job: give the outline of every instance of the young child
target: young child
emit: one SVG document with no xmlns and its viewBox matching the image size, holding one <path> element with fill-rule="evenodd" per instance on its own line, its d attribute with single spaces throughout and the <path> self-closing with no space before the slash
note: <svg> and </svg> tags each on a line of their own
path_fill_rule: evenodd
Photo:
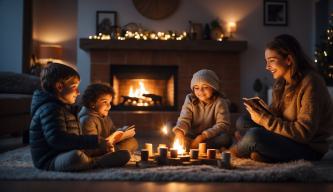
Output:
<svg viewBox="0 0 333 192">
<path fill-rule="evenodd" d="M 31 107 L 32 120 L 30 126 L 30 144 L 32 159 L 35 167 L 43 170 L 62 171 L 78 171 L 92 168 L 120 166 L 124 165 L 129 161 L 130 157 L 129 153 L 125 150 L 112 153 L 108 153 L 102 156 L 92 158 L 85 153 L 84 149 L 106 148 L 108 141 L 95 135 L 82 135 L 80 131 L 77 115 L 78 110 L 73 106 L 79 93 L 78 87 L 80 82 L 80 77 L 76 70 L 69 66 L 63 64 L 53 63 L 49 63 L 43 70 L 41 74 L 41 84 L 42 90 L 36 90 L 33 95 Z"/>
<path fill-rule="evenodd" d="M 114 90 L 109 84 L 105 83 L 95 83 L 88 86 L 84 93 L 82 97 L 82 102 L 83 106 L 79 114 L 80 122 L 82 131 L 84 135 L 96 135 L 109 141 L 110 145 L 108 150 L 128 150 L 131 154 L 138 149 L 138 143 L 134 137 L 135 133 L 135 128 L 131 129 L 125 132 L 124 135 L 117 139 L 115 135 L 117 130 L 114 125 L 109 115 L 109 111 L 111 108 L 111 102 L 114 95 Z M 100 155 L 105 153 L 108 151 L 98 149 L 89 151 L 93 155 Z"/>
<path fill-rule="evenodd" d="M 230 116 L 228 106 L 228 101 L 221 90 L 220 80 L 216 73 L 210 70 L 204 69 L 194 73 L 191 82 L 192 93 L 188 94 L 182 107 L 182 109 L 176 125 L 173 129 L 176 139 L 183 143 L 188 147 L 193 148 L 198 148 L 198 144 L 202 142 L 207 143 L 208 147 L 217 149 L 226 148 L 230 146 L 232 140 L 230 126 Z"/>
</svg>

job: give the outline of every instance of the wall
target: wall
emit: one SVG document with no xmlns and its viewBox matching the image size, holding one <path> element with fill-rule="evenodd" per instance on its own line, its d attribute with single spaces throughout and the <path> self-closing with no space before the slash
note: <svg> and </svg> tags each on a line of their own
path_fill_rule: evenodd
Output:
<svg viewBox="0 0 333 192">
<path fill-rule="evenodd" d="M 23 0 L 0 0 L 0 26 L 2 26 L 0 32 L 0 59 L 1 57 L 0 71 L 9 71 L 21 73 L 22 71 L 22 48 L 23 14 Z"/>
<path fill-rule="evenodd" d="M 265 43 L 272 39 L 275 36 L 282 33 L 288 33 L 296 36 L 309 56 L 313 56 L 314 34 L 314 0 L 296 0 L 288 1 L 289 11 L 289 25 L 286 27 L 276 27 L 263 26 L 263 0 L 207 0 L 203 1 L 197 0 L 182 0 L 179 8 L 173 15 L 166 19 L 159 21 L 150 20 L 140 15 L 135 9 L 131 0 L 124 0 L 120 1 L 114 0 L 97 0 L 93 1 L 87 0 L 78 0 L 78 38 L 85 38 L 95 33 L 95 12 L 98 10 L 114 10 L 118 12 L 119 22 L 122 26 L 130 22 L 135 22 L 141 24 L 149 29 L 160 31 L 175 30 L 180 31 L 187 30 L 188 26 L 188 20 L 205 23 L 209 22 L 213 19 L 220 18 L 222 22 L 232 20 L 237 22 L 237 31 L 234 38 L 248 41 L 248 50 L 243 53 L 241 59 L 241 95 L 246 96 L 252 96 L 254 93 L 252 89 L 253 82 L 257 78 L 267 78 L 267 83 L 272 83 L 271 75 L 265 71 L 264 52 Z M 82 50 L 78 47 L 78 55 L 77 59 L 80 72 L 82 76 L 82 84 L 81 89 L 89 84 L 90 74 L 90 59 L 88 53 Z"/>
<path fill-rule="evenodd" d="M 34 0 L 33 3 L 33 50 L 34 54 L 38 54 L 38 48 L 40 44 L 57 44 L 62 46 L 63 50 L 63 62 L 70 64 L 76 65 L 77 49 L 76 45 L 77 31 L 77 0 L 60 0 L 52 1 L 38 0 Z"/>
</svg>

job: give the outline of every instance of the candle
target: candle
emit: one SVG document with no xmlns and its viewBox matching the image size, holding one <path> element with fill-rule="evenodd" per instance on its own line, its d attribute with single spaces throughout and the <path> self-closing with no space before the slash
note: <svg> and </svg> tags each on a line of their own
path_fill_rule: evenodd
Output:
<svg viewBox="0 0 333 192">
<path fill-rule="evenodd" d="M 166 147 L 160 147 L 159 150 L 159 162 L 162 164 L 166 164 L 167 162 L 167 153 L 168 151 Z"/>
<path fill-rule="evenodd" d="M 153 155 L 153 145 L 150 143 L 145 143 L 145 149 L 147 149 L 149 154 L 149 157 L 152 157 Z"/>
<path fill-rule="evenodd" d="M 141 152 L 141 161 L 148 161 L 149 151 L 146 149 L 142 149 Z"/>
<path fill-rule="evenodd" d="M 171 151 L 170 152 L 171 158 L 177 158 L 178 156 L 178 150 L 173 148 L 169 150 Z"/>
<path fill-rule="evenodd" d="M 206 152 L 206 143 L 199 143 L 199 156 L 204 156 Z"/>
<path fill-rule="evenodd" d="M 231 166 L 231 156 L 229 152 L 222 152 L 223 167 L 224 166 L 226 168 L 230 168 Z"/>
<path fill-rule="evenodd" d="M 199 154 L 199 150 L 197 149 L 190 149 L 190 158 L 193 159 L 198 159 Z"/>
<path fill-rule="evenodd" d="M 216 157 L 216 149 L 208 149 L 207 152 L 207 158 L 210 159 L 215 159 Z"/>
</svg>

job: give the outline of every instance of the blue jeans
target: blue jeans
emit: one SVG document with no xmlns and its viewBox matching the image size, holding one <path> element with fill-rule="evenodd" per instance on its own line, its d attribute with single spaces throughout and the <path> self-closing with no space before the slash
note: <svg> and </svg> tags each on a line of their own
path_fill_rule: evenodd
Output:
<svg viewBox="0 0 333 192">
<path fill-rule="evenodd" d="M 207 145 L 208 149 L 209 148 L 219 149 L 223 147 L 226 148 L 230 147 L 230 146 L 232 143 L 232 138 L 229 134 L 222 132 L 220 134 L 214 137 L 210 138 L 205 141 L 204 141 Z M 193 140 L 194 140 L 197 135 L 196 136 L 190 135 L 186 135 L 186 144 L 187 148 L 190 148 L 190 145 Z"/>
<path fill-rule="evenodd" d="M 265 158 L 270 160 L 270 162 L 284 162 L 301 159 L 314 161 L 322 158 L 323 154 L 315 151 L 305 144 L 298 143 L 290 139 L 275 133 L 268 131 L 261 127 L 253 127 L 248 130 L 240 141 L 236 145 L 237 152 L 237 156 L 242 157 L 250 157 L 251 152 L 256 152 Z"/>
</svg>

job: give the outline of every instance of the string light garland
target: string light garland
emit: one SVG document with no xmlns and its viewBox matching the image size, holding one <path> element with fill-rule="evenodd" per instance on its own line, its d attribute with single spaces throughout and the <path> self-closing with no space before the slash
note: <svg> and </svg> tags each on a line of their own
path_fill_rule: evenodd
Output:
<svg viewBox="0 0 333 192">
<path fill-rule="evenodd" d="M 138 40 L 187 40 L 188 36 L 187 32 L 178 33 L 174 32 L 146 32 L 144 33 L 127 31 L 123 33 L 125 34 L 124 35 L 114 36 L 108 34 L 104 34 L 100 33 L 97 35 L 93 35 L 89 36 L 89 39 L 100 40 L 127 40 L 131 39 Z M 222 34 L 221 33 L 221 37 L 217 39 L 217 41 L 221 41 L 225 39 L 224 35 Z"/>
</svg>

